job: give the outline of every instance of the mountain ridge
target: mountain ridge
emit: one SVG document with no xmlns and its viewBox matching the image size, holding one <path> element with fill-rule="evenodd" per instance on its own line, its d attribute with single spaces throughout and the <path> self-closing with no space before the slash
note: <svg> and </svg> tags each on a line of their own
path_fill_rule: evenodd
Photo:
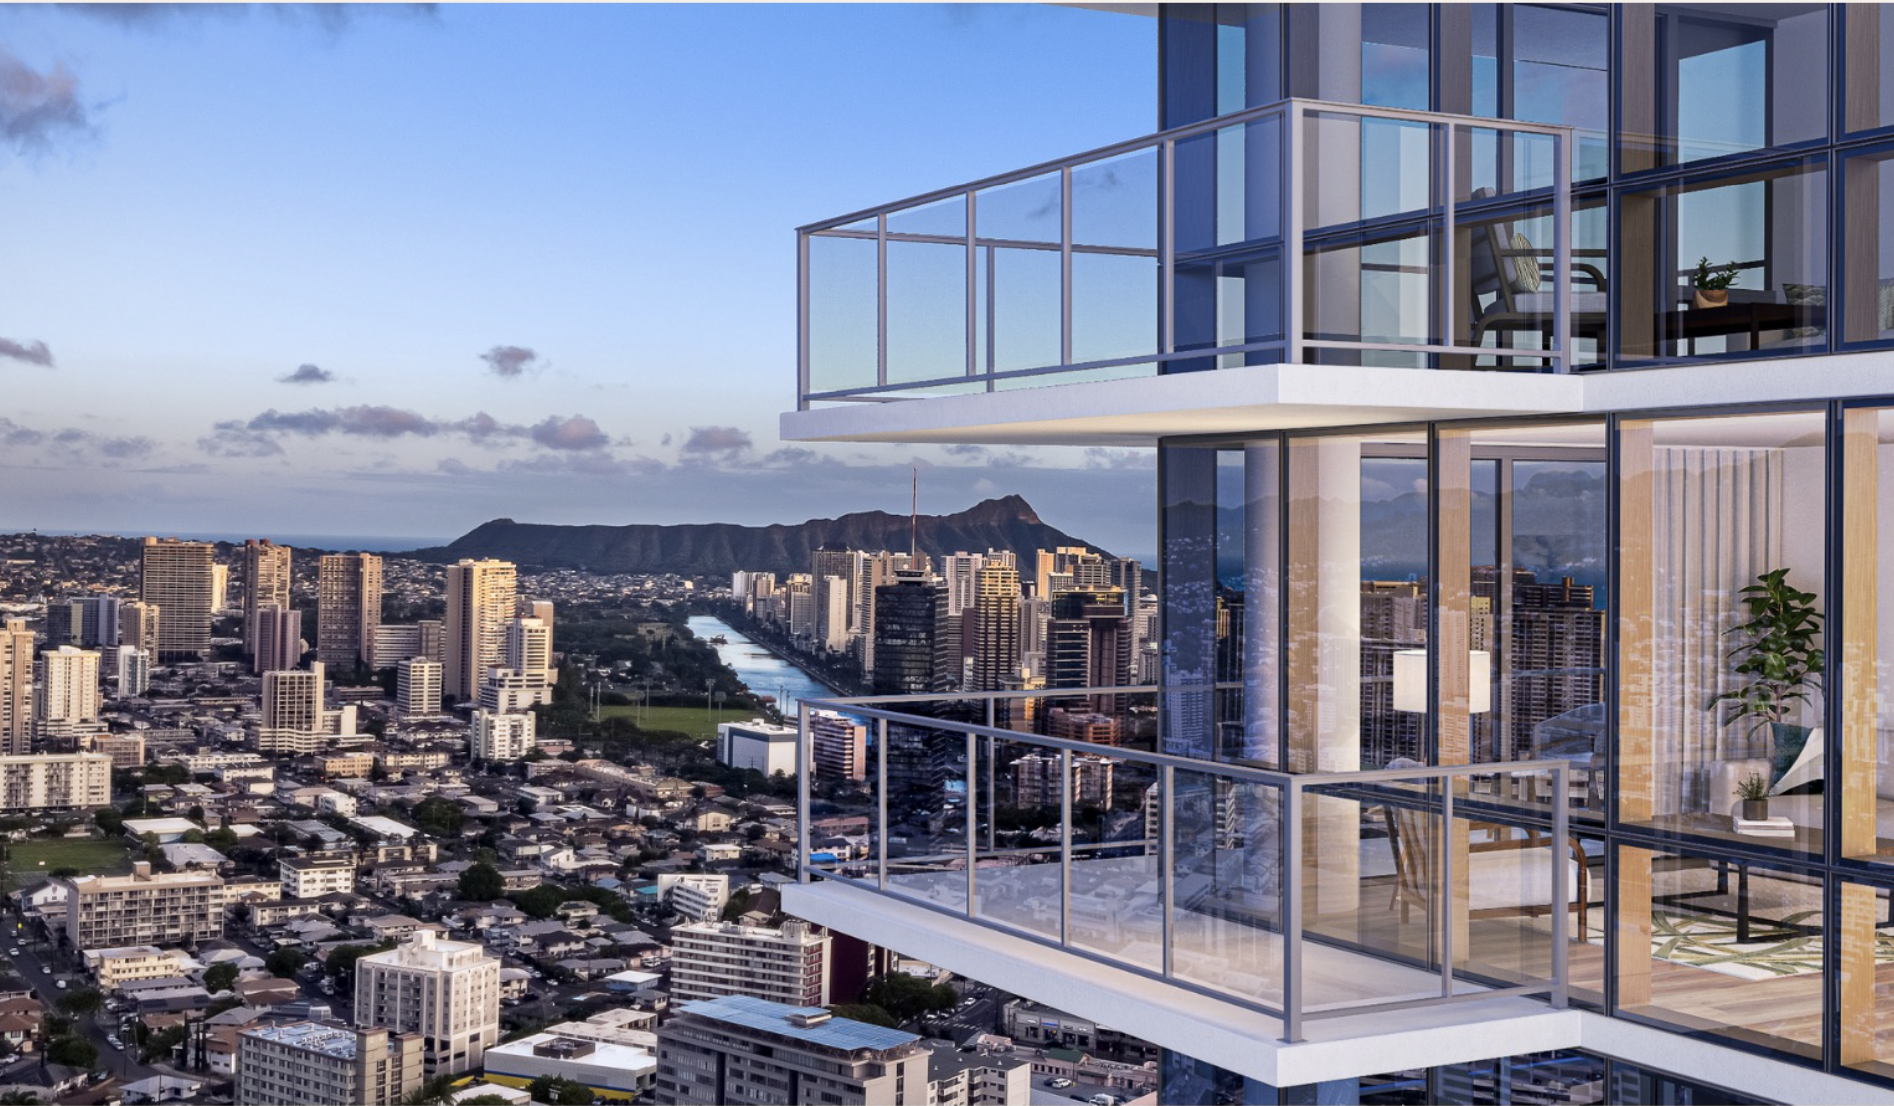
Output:
<svg viewBox="0 0 1894 1106">
<path fill-rule="evenodd" d="M 448 544 L 413 551 L 409 556 L 433 562 L 451 562 L 464 558 L 494 557 L 534 569 L 576 568 L 598 573 L 676 573 L 682 575 L 724 575 L 741 569 L 782 573 L 810 571 L 814 550 L 826 544 L 866 550 L 906 550 L 909 544 L 910 517 L 882 511 L 865 511 L 789 524 L 749 526 L 734 523 L 587 525 L 521 523 L 504 517 L 483 523 Z M 920 516 L 913 521 L 916 545 L 935 558 L 958 551 L 1012 550 L 1019 556 L 1023 571 L 1029 571 L 1034 550 L 1083 545 L 1108 556 L 1107 552 L 1044 522 L 1024 497 L 1015 494 L 984 500 L 958 513 Z"/>
</svg>

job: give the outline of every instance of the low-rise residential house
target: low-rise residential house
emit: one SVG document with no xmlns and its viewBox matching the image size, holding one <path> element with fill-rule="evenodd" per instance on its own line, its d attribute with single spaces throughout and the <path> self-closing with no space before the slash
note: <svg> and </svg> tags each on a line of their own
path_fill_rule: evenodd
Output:
<svg viewBox="0 0 1894 1106">
<path fill-rule="evenodd" d="M 84 950 L 84 963 L 100 990 L 110 992 L 133 982 L 184 977 L 199 966 L 181 949 L 162 949 L 156 946 L 143 945 L 89 950 Z"/>
</svg>

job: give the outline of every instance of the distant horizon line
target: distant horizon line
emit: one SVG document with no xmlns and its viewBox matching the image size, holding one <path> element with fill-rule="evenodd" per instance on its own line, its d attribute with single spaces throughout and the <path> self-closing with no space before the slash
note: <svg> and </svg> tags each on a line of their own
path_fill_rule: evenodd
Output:
<svg viewBox="0 0 1894 1106">
<path fill-rule="evenodd" d="M 397 553 L 447 545 L 458 538 L 405 535 L 339 535 L 246 533 L 199 530 L 160 530 L 142 529 L 134 531 L 87 528 L 64 528 L 31 527 L 8 532 L 13 535 L 32 534 L 63 537 L 109 537 L 129 539 L 155 537 L 240 545 L 249 539 L 266 540 L 278 545 L 341 551 Z"/>
</svg>

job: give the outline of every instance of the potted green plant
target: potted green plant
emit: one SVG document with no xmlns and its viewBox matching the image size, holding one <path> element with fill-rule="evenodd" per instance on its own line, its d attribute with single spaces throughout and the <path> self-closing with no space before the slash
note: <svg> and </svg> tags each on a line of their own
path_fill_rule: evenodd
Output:
<svg viewBox="0 0 1894 1106">
<path fill-rule="evenodd" d="M 1722 307 L 1728 304 L 1728 290 L 1739 278 L 1738 266 L 1732 260 L 1720 269 L 1713 271 L 1706 255 L 1701 258 L 1692 279 L 1695 291 L 1694 306 L 1698 308 Z"/>
<path fill-rule="evenodd" d="M 1742 639 L 1727 655 L 1735 661 L 1734 672 L 1747 681 L 1742 686 L 1715 696 L 1711 706 L 1726 705 L 1725 725 L 1748 721 L 1750 735 L 1767 726 L 1773 742 L 1773 779 L 1779 779 L 1796 763 L 1811 729 L 1793 722 L 1791 717 L 1812 702 L 1812 694 L 1819 689 L 1826 662 L 1822 644 L 1822 617 L 1815 595 L 1789 584 L 1787 567 L 1767 571 L 1738 593 L 1748 619 L 1726 632 Z"/>
<path fill-rule="evenodd" d="M 1761 774 L 1752 773 L 1738 783 L 1737 793 L 1741 803 L 1741 818 L 1750 821 L 1765 821 L 1769 818 L 1768 805 L 1769 784 Z"/>
</svg>

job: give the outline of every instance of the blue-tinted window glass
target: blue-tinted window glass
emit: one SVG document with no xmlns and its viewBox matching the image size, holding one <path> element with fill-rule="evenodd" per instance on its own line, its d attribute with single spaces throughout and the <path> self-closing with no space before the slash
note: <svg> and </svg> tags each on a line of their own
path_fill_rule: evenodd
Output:
<svg viewBox="0 0 1894 1106">
<path fill-rule="evenodd" d="M 1362 104 L 1424 110 L 1430 107 L 1429 7 L 1425 4 L 1363 4 L 1362 9 Z"/>
</svg>

